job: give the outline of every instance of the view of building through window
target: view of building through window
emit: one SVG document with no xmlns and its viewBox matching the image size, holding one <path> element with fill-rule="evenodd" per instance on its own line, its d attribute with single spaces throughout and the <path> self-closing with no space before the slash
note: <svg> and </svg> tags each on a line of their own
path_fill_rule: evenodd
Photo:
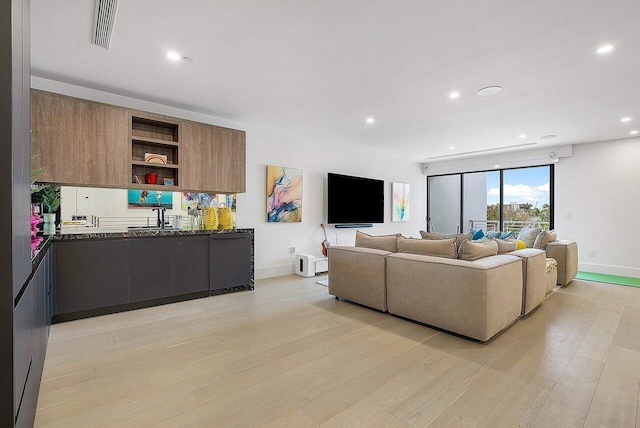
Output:
<svg viewBox="0 0 640 428">
<path fill-rule="evenodd" d="M 428 209 L 433 231 L 444 233 L 453 233 L 459 230 L 468 230 L 471 226 L 477 229 L 511 231 L 517 232 L 524 227 L 540 227 L 546 229 L 551 228 L 551 170 L 552 166 L 534 167 L 429 177 L 428 182 L 429 190 Z M 501 189 L 500 180 L 501 173 L 503 184 Z"/>
</svg>

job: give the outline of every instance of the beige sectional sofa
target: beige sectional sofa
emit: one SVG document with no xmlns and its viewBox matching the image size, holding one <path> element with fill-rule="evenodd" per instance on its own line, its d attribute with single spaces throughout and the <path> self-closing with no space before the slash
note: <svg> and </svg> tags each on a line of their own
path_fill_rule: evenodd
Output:
<svg viewBox="0 0 640 428">
<path fill-rule="evenodd" d="M 386 245 L 385 250 L 357 247 L 330 247 L 328 255 L 329 261 L 329 293 L 337 297 L 483 341 L 487 340 L 541 303 L 546 293 L 546 275 L 544 250 L 519 250 L 506 254 L 484 257 L 471 261 L 427 255 L 402 253 L 392 246 Z"/>
<path fill-rule="evenodd" d="M 568 284 L 574 279 L 577 274 L 578 268 L 578 247 L 576 242 L 567 240 L 556 240 L 556 241 L 548 243 L 545 250 L 547 257 L 555 259 L 557 263 L 557 284 L 563 286 Z"/>
<path fill-rule="evenodd" d="M 521 259 L 511 255 L 498 255 L 469 261 L 411 254 L 395 253 L 387 256 L 387 297 L 389 313 L 414 320 L 483 341 L 487 340 L 519 318 L 523 299 L 522 278 L 523 272 Z"/>
</svg>

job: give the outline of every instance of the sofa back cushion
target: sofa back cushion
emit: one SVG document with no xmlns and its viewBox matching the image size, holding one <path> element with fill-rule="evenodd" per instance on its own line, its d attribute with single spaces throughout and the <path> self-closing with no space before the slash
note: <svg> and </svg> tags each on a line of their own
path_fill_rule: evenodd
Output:
<svg viewBox="0 0 640 428">
<path fill-rule="evenodd" d="M 381 250 L 392 252 L 397 252 L 397 239 L 401 234 L 388 235 L 374 236 L 364 233 L 360 231 L 356 231 L 356 235 L 355 246 Z"/>
<path fill-rule="evenodd" d="M 538 235 L 542 230 L 541 228 L 523 228 L 519 233 L 517 239 L 523 241 L 527 248 L 533 248 L 535 240 Z"/>
<path fill-rule="evenodd" d="M 517 240 L 514 238 L 505 239 L 491 238 L 497 243 L 498 247 L 498 254 L 502 254 L 517 250 Z"/>
<path fill-rule="evenodd" d="M 409 239 L 402 237 L 398 237 L 397 242 L 398 252 L 439 257 L 455 259 L 456 255 L 455 238 L 433 240 L 421 239 Z"/>
<path fill-rule="evenodd" d="M 498 254 L 498 243 L 494 240 L 479 242 L 474 242 L 470 240 L 465 240 L 461 245 L 458 254 L 458 258 L 468 261 L 473 261 L 485 257 L 493 256 Z"/>
<path fill-rule="evenodd" d="M 534 242 L 533 248 L 538 249 L 545 250 L 548 244 L 557 240 L 557 234 L 555 231 L 551 231 L 543 230 L 537 236 Z"/>
<path fill-rule="evenodd" d="M 432 233 L 421 230 L 420 232 L 422 239 L 433 240 L 439 240 L 455 238 L 456 248 L 459 248 L 463 241 L 472 238 L 473 234 L 469 232 L 470 233 L 450 234 L 451 235 L 446 234 Z"/>
</svg>

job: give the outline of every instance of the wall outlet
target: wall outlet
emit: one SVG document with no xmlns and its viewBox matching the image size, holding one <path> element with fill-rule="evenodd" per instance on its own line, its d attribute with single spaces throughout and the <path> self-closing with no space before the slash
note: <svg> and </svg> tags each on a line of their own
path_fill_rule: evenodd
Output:
<svg viewBox="0 0 640 428">
<path fill-rule="evenodd" d="M 596 250 L 591 250 L 590 253 L 590 257 L 594 258 L 595 256 L 596 258 Z"/>
<path fill-rule="evenodd" d="M 289 250 L 290 255 L 293 255 L 291 256 L 295 255 L 296 251 L 296 248 L 294 247 L 290 247 Z"/>
</svg>

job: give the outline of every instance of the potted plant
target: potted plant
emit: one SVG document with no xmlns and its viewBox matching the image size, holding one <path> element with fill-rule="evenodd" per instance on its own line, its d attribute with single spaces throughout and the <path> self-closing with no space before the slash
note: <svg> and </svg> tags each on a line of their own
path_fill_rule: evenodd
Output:
<svg viewBox="0 0 640 428">
<path fill-rule="evenodd" d="M 43 214 L 44 222 L 47 224 L 55 223 L 56 217 L 56 212 L 60 206 L 61 198 L 60 193 L 60 189 L 58 186 L 46 185 L 39 191 L 39 198 L 44 208 L 45 214 Z"/>
</svg>

